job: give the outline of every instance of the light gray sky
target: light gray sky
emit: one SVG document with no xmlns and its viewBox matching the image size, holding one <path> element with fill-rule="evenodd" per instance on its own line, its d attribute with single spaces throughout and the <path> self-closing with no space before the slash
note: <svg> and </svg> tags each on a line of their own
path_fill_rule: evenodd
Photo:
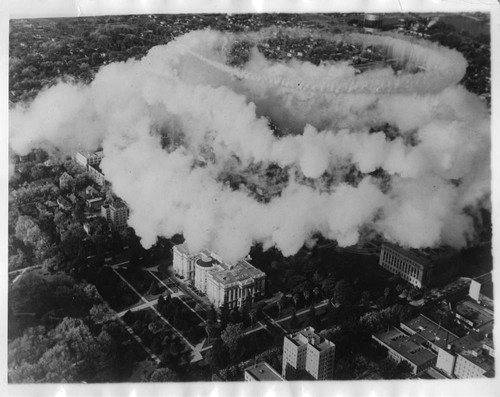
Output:
<svg viewBox="0 0 500 397">
<path fill-rule="evenodd" d="M 77 16 L 121 14 L 178 13 L 200 12 L 209 13 L 230 12 L 234 13 L 243 12 L 331 12 L 376 11 L 386 12 L 405 11 L 464 11 L 479 10 L 486 11 L 499 3 L 495 0 L 476 0 L 472 1 L 446 0 L 386 0 L 372 1 L 361 0 L 339 1 L 315 0 L 176 0 L 9 0 L 9 18 Z"/>
</svg>

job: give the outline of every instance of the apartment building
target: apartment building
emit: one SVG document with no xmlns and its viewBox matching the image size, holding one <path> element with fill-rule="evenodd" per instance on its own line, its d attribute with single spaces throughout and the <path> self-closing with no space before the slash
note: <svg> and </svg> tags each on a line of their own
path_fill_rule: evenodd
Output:
<svg viewBox="0 0 500 397">
<path fill-rule="evenodd" d="M 335 352 L 335 344 L 317 334 L 313 327 L 308 327 L 302 330 L 284 337 L 282 371 L 282 376 L 286 379 L 294 379 L 304 371 L 313 378 L 319 380 L 324 380 L 333 379 Z"/>
</svg>

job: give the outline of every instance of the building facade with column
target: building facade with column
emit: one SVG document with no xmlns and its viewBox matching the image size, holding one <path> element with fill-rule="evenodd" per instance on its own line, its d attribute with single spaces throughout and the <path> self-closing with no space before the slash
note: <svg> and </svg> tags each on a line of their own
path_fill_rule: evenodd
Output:
<svg viewBox="0 0 500 397">
<path fill-rule="evenodd" d="M 263 295 L 265 291 L 265 273 L 251 265 L 247 260 L 240 260 L 235 263 L 228 263 L 224 261 L 216 254 L 206 249 L 196 254 L 191 254 L 184 243 L 173 248 L 173 266 L 175 274 L 182 277 L 184 279 L 193 281 L 196 288 L 205 294 L 213 305 L 217 307 L 227 304 L 229 308 L 239 307 L 249 297 L 254 301 L 256 297 Z"/>
<path fill-rule="evenodd" d="M 335 352 L 335 344 L 317 334 L 313 327 L 308 327 L 303 330 L 284 336 L 282 370 L 282 376 L 286 379 L 294 379 L 299 376 L 301 371 L 305 371 L 309 375 L 318 380 L 324 380 L 333 379 Z"/>
<path fill-rule="evenodd" d="M 432 274 L 431 270 L 432 266 L 429 260 L 418 255 L 409 250 L 407 250 L 390 243 L 384 243 L 381 250 L 379 262 L 379 265 L 394 274 L 398 274 L 402 278 L 418 288 L 430 284 Z"/>
</svg>

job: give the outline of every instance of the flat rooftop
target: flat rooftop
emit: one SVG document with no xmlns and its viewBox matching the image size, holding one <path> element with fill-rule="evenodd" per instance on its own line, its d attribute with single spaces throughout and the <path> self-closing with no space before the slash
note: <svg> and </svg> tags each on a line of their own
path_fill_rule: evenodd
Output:
<svg viewBox="0 0 500 397">
<path fill-rule="evenodd" d="M 115 209 L 118 209 L 127 208 L 126 204 L 122 201 L 118 200 L 114 200 L 116 201 L 109 205 Z"/>
<path fill-rule="evenodd" d="M 77 153 L 79 153 L 85 157 L 87 158 L 94 157 L 98 157 L 103 156 L 103 150 L 101 149 L 99 149 L 93 152 L 91 151 L 86 151 L 78 150 Z"/>
<path fill-rule="evenodd" d="M 265 273 L 251 265 L 251 264 L 244 260 L 239 260 L 235 265 L 230 265 L 224 262 L 219 263 L 214 269 L 211 273 L 213 279 L 217 282 L 224 285 L 229 285 L 235 283 L 241 283 L 251 279 L 265 277 Z"/>
<path fill-rule="evenodd" d="M 391 249 L 396 251 L 400 254 L 408 258 L 425 266 L 429 266 L 439 259 L 442 259 L 450 254 L 450 249 L 446 247 L 431 248 L 419 249 L 406 249 L 392 243 L 386 242 L 382 246 L 386 246 Z"/>
<path fill-rule="evenodd" d="M 481 305 L 469 298 L 468 298 L 459 302 L 455 305 L 455 312 L 466 319 L 472 321 L 475 327 L 481 327 L 493 321 L 494 316 L 493 311 Z"/>
<path fill-rule="evenodd" d="M 335 346 L 335 344 L 329 340 L 325 339 L 316 333 L 314 328 L 308 327 L 302 330 L 286 336 L 289 340 L 293 342 L 297 346 L 301 346 L 307 344 L 311 345 L 319 351 L 323 351 Z"/>
<path fill-rule="evenodd" d="M 482 369 L 486 372 L 492 375 L 488 375 L 494 378 L 494 358 L 486 354 L 480 352 L 472 351 L 464 351 L 457 354 L 465 358 Z"/>
<path fill-rule="evenodd" d="M 382 246 L 382 250 L 386 247 L 390 249 L 395 251 L 401 255 L 406 257 L 424 266 L 430 264 L 429 259 L 426 258 L 416 253 L 412 250 L 408 250 L 391 243 L 386 242 Z"/>
<path fill-rule="evenodd" d="M 388 346 L 409 361 L 418 366 L 424 364 L 438 356 L 426 347 L 427 340 L 418 334 L 412 335 L 408 335 L 402 331 L 394 327 L 392 327 L 389 331 L 381 333 L 374 334 L 373 337 Z"/>
<path fill-rule="evenodd" d="M 285 380 L 265 361 L 256 364 L 252 366 L 245 369 L 245 371 L 257 381 L 281 381 Z"/>
<path fill-rule="evenodd" d="M 448 343 L 450 343 L 458 339 L 459 337 L 423 315 L 419 315 L 419 316 L 402 324 L 421 336 L 425 339 L 432 343 L 441 348 L 446 347 Z"/>
<path fill-rule="evenodd" d="M 190 255 L 190 253 L 187 247 L 187 245 L 186 243 L 182 243 L 182 244 L 175 245 L 175 247 L 174 248 L 181 253 L 186 255 Z"/>
<path fill-rule="evenodd" d="M 458 339 L 451 344 L 452 348 L 457 352 L 460 353 L 464 351 L 471 351 L 481 349 L 485 345 L 493 347 L 493 341 L 488 335 L 488 337 L 481 333 L 471 332 L 463 337 Z"/>
</svg>

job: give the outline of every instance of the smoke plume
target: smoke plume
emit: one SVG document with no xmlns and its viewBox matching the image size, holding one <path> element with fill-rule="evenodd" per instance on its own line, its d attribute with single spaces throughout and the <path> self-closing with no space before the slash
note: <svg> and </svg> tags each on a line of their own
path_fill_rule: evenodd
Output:
<svg viewBox="0 0 500 397">
<path fill-rule="evenodd" d="M 230 262 L 245 256 L 257 241 L 267 248 L 277 246 L 285 256 L 294 254 L 319 233 L 343 246 L 355 245 L 365 230 L 375 231 L 388 240 L 405 246 L 418 248 L 441 245 L 464 246 L 475 238 L 471 214 L 488 200 L 490 185 L 489 155 L 490 147 L 489 111 L 479 98 L 458 85 L 468 65 L 460 53 L 423 41 L 410 42 L 397 37 L 350 34 L 329 39 L 383 48 L 396 61 L 418 68 L 419 72 L 395 74 L 390 67 L 358 73 L 348 62 L 329 62 L 317 66 L 304 61 L 270 62 L 253 47 L 248 62 L 238 68 L 226 65 L 227 51 L 236 40 L 261 41 L 269 32 L 237 35 L 206 30 L 188 33 L 166 45 L 153 47 L 145 58 L 103 66 L 89 85 L 62 83 L 42 91 L 30 105 L 18 105 L 10 111 L 10 146 L 21 155 L 36 147 L 64 151 L 104 149 L 101 167 L 114 190 L 130 206 L 130 223 L 146 248 L 155 243 L 157 237 L 182 233 L 192 251 L 208 246 Z M 269 121 L 276 124 L 281 133 L 277 133 Z"/>
</svg>

